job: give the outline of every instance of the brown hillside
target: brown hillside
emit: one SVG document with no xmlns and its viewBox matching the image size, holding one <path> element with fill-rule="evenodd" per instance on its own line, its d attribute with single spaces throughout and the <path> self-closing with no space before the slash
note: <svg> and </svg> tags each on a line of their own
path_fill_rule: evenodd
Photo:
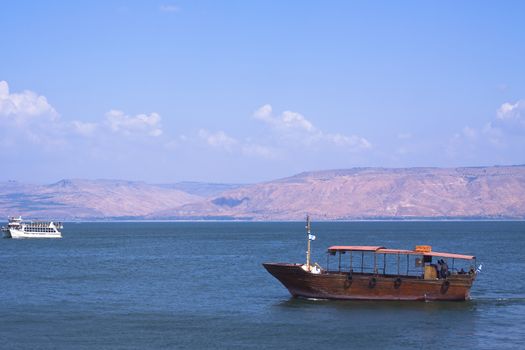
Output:
<svg viewBox="0 0 525 350">
<path fill-rule="evenodd" d="M 247 218 L 259 220 L 299 220 L 308 212 L 318 219 L 338 220 L 343 219 L 402 218 L 525 218 L 525 166 L 514 167 L 487 167 L 444 169 L 438 168 L 419 168 L 393 169 L 371 168 L 312 172 L 300 174 L 292 177 L 245 187 L 225 192 L 214 198 L 155 213 L 156 217 L 220 217 Z"/>
</svg>

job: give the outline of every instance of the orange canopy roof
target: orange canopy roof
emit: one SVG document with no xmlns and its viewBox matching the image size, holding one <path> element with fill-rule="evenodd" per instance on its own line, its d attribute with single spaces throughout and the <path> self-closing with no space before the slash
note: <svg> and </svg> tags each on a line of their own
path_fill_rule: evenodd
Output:
<svg viewBox="0 0 525 350">
<path fill-rule="evenodd" d="M 384 247 L 378 246 L 332 246 L 328 248 L 328 252 L 335 252 L 339 251 L 343 252 L 348 251 L 352 251 L 373 252 L 377 254 L 400 254 L 417 255 L 432 256 L 448 258 L 463 259 L 470 260 L 475 259 L 476 256 L 459 254 L 438 252 L 419 252 L 414 250 L 392 249 L 388 249 Z"/>
<path fill-rule="evenodd" d="M 376 251 L 379 249 L 385 248 L 386 247 L 378 246 L 332 246 L 327 249 L 330 251 Z"/>
</svg>

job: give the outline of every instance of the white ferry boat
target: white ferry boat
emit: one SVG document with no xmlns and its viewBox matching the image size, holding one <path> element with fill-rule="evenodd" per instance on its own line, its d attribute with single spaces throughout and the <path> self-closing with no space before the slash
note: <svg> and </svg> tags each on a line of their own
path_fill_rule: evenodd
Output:
<svg viewBox="0 0 525 350">
<path fill-rule="evenodd" d="M 2 228 L 5 238 L 62 238 L 61 231 L 60 231 L 63 227 L 62 222 L 44 221 L 37 221 L 23 222 L 21 217 L 10 217 L 7 226 Z"/>
</svg>

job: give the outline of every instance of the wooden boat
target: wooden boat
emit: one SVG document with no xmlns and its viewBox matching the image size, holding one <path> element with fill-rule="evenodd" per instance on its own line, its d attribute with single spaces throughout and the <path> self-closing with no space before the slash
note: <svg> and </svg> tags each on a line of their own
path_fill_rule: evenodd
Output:
<svg viewBox="0 0 525 350">
<path fill-rule="evenodd" d="M 327 251 L 327 265 L 326 269 L 317 264 L 311 264 L 311 241 L 316 238 L 310 232 L 310 221 L 307 216 L 308 246 L 306 264 L 294 263 L 263 263 L 266 270 L 281 282 L 294 297 L 353 300 L 438 300 L 461 301 L 469 299 L 470 289 L 476 277 L 475 256 L 459 254 L 434 252 L 430 246 L 416 246 L 415 250 L 391 249 L 380 246 L 330 246 Z M 337 257 L 337 269 L 330 269 L 330 256 Z M 452 268 L 448 268 L 450 262 Z"/>
</svg>

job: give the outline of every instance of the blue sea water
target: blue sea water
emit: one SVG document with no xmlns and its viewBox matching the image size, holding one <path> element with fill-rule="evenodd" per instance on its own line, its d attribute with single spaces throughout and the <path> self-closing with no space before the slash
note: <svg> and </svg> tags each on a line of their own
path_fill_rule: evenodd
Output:
<svg viewBox="0 0 525 350">
<path fill-rule="evenodd" d="M 292 299 L 285 288 L 262 268 L 261 263 L 267 261 L 303 262 L 305 249 L 304 223 L 145 223 L 66 223 L 62 240 L 0 240 L 0 349 L 133 349 L 157 348 L 330 349 L 350 348 L 391 349 L 453 348 L 468 349 L 525 349 L 525 222 L 362 222 L 314 223 L 312 227 L 318 238 L 313 242 L 314 260 L 325 265 L 325 249 L 333 244 L 381 245 L 393 248 L 412 248 L 416 244 L 431 244 L 434 250 L 474 254 L 484 266 L 472 290 L 472 300 L 465 302 L 348 302 Z"/>
</svg>

